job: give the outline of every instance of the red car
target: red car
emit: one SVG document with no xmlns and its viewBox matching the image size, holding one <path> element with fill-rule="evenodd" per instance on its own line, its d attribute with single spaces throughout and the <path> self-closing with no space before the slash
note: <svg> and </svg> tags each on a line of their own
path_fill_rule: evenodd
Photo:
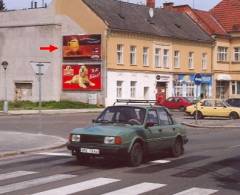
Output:
<svg viewBox="0 0 240 195">
<path fill-rule="evenodd" d="M 162 102 L 161 101 L 161 105 L 166 107 L 170 109 L 179 109 L 180 111 L 184 111 L 186 107 L 192 105 L 192 102 L 186 98 L 184 97 L 170 97 L 167 99 Z"/>
</svg>

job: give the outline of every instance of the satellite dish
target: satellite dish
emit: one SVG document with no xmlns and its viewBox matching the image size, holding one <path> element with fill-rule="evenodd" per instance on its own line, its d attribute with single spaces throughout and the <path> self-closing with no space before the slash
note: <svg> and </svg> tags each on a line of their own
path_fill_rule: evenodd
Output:
<svg viewBox="0 0 240 195">
<path fill-rule="evenodd" d="M 155 9 L 151 8 L 149 10 L 149 15 L 152 19 L 154 15 L 154 10 Z"/>
</svg>

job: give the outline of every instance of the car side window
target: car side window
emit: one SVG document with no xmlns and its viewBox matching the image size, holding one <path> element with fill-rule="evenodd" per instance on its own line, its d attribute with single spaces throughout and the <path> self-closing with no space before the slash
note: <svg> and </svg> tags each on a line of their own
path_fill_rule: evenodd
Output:
<svg viewBox="0 0 240 195">
<path fill-rule="evenodd" d="M 216 107 L 224 107 L 224 106 L 223 102 L 219 101 L 216 101 L 215 104 Z"/>
<path fill-rule="evenodd" d="M 147 118 L 146 122 L 148 123 L 152 123 L 156 125 L 159 125 L 159 122 L 157 112 L 154 110 L 149 110 L 147 116 Z"/>
<path fill-rule="evenodd" d="M 174 102 L 174 98 L 171 97 L 166 100 L 169 102 Z"/>
<path fill-rule="evenodd" d="M 168 113 L 163 109 L 159 109 L 158 112 L 158 116 L 160 121 L 160 125 L 169 125 L 173 124 L 173 122 Z"/>
<path fill-rule="evenodd" d="M 205 100 L 202 105 L 208 107 L 214 107 L 215 106 L 215 102 L 210 100 Z"/>
</svg>

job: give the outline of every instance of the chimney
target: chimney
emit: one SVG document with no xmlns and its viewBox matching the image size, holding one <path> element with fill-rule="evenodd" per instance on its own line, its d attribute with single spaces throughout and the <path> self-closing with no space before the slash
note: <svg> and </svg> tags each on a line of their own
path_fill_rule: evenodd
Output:
<svg viewBox="0 0 240 195">
<path fill-rule="evenodd" d="M 167 3 L 163 3 L 163 8 L 166 9 L 171 10 L 173 8 L 174 4 L 173 2 L 165 2 Z"/>
<path fill-rule="evenodd" d="M 151 8 L 155 8 L 155 0 L 147 0 L 147 4 L 146 2 L 147 7 Z"/>
</svg>

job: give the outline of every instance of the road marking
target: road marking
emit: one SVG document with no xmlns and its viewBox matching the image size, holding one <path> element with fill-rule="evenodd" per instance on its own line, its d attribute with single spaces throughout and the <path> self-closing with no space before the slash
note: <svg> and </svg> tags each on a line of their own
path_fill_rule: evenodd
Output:
<svg viewBox="0 0 240 195">
<path fill-rule="evenodd" d="M 124 195 L 122 194 L 131 195 L 137 195 L 154 190 L 162 187 L 166 186 L 166 184 L 148 183 L 142 183 L 135 185 L 118 190 L 103 194 L 104 195 Z"/>
<path fill-rule="evenodd" d="M 209 195 L 217 192 L 218 190 L 207 189 L 201 188 L 192 188 L 187 190 L 174 194 L 175 195 Z"/>
<path fill-rule="evenodd" d="M 40 185 L 65 179 L 76 177 L 75 175 L 71 175 L 59 174 L 57 175 L 56 175 L 40 178 L 35 179 L 18 183 L 2 186 L 0 186 L 0 194 L 8 193 L 11 192 L 28 188 L 38 186 Z"/>
<path fill-rule="evenodd" d="M 240 145 L 238 145 L 230 147 L 230 149 L 235 148 L 236 148 L 240 147 Z"/>
<path fill-rule="evenodd" d="M 95 179 L 89 180 L 82 182 L 66 186 L 50 190 L 41 192 L 40 193 L 32 194 L 35 195 L 66 195 L 75 193 L 90 189 L 104 185 L 119 181 L 121 180 L 106 178 L 97 178 Z"/>
<path fill-rule="evenodd" d="M 72 157 L 72 154 L 68 153 L 49 153 L 45 152 L 47 153 L 36 153 L 40 155 L 54 156 L 61 156 Z"/>
<path fill-rule="evenodd" d="M 14 178 L 28 175 L 33 174 L 38 172 L 21 171 L 17 171 L 17 172 L 6 173 L 4 174 L 0 174 L 0 181 L 3 180 Z"/>
<path fill-rule="evenodd" d="M 151 161 L 151 163 L 162 164 L 170 163 L 172 161 L 168 160 L 154 160 L 156 161 Z"/>
</svg>

